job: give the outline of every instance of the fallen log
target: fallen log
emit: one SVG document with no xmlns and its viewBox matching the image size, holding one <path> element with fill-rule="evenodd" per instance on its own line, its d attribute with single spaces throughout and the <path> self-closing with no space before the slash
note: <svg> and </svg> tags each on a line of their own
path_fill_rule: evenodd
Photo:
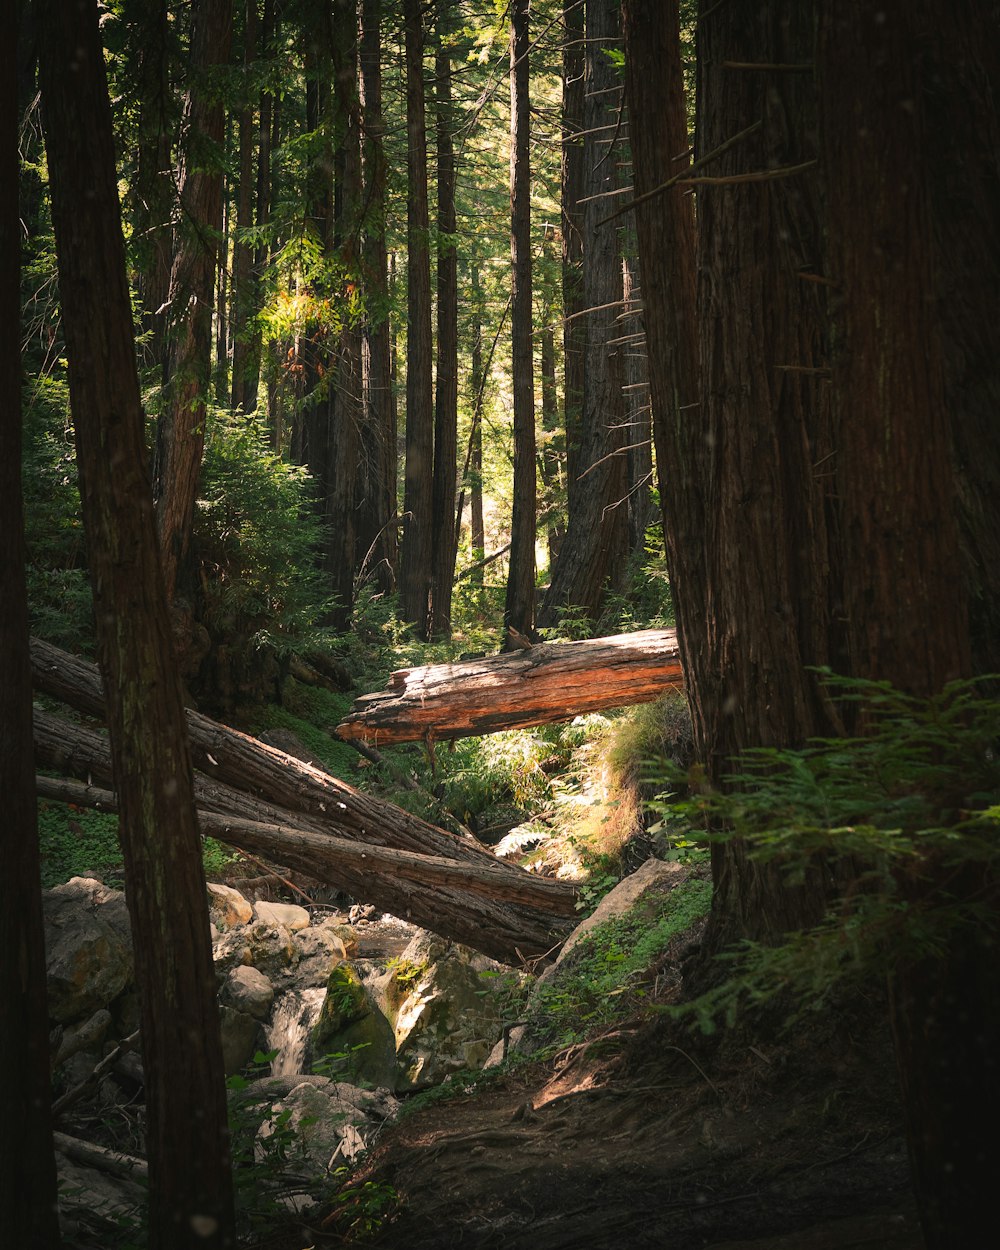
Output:
<svg viewBox="0 0 1000 1250">
<path fill-rule="evenodd" d="M 340 739 L 362 738 L 382 746 L 417 740 L 441 741 L 572 719 L 575 715 L 655 700 L 672 688 L 682 688 L 683 678 L 675 630 L 649 630 L 597 639 L 565 643 L 541 643 L 517 651 L 448 664 L 432 665 L 392 672 L 387 689 L 356 699 L 348 716 L 334 730 Z"/>
<path fill-rule="evenodd" d="M 292 812 L 313 817 L 340 836 L 458 860 L 500 863 L 503 870 L 515 876 L 521 870 L 496 860 L 476 839 L 459 837 L 385 801 L 366 794 L 315 767 L 190 709 L 187 716 L 194 768 L 208 776 Z M 90 716 L 103 719 L 105 703 L 97 666 L 41 640 L 31 639 L 33 684 L 35 688 Z"/>
<path fill-rule="evenodd" d="M 308 861 L 311 875 L 319 865 L 334 873 L 344 868 L 361 873 L 388 872 L 401 879 L 424 885 L 456 885 L 478 895 L 536 906 L 540 899 L 549 900 L 553 915 L 575 914 L 575 891 L 559 881 L 522 872 L 516 879 L 502 869 L 500 861 L 476 865 L 356 842 L 288 825 L 280 825 L 198 810 L 202 833 L 241 848 L 253 848 L 295 868 L 295 861 Z M 118 811 L 115 793 L 78 782 L 36 776 L 37 796 L 114 813 Z"/>
<path fill-rule="evenodd" d="M 195 797 L 204 831 L 238 849 L 261 853 L 382 909 L 506 963 L 548 959 L 573 927 L 574 886 L 541 878 L 495 859 L 483 850 L 474 860 L 401 853 L 376 842 L 335 837 L 336 815 L 321 819 L 309 814 L 293 812 L 205 776 L 195 774 Z M 65 781 L 38 779 L 43 794 L 56 800 L 113 811 L 114 800 L 110 748 L 105 733 L 72 723 L 36 708 L 33 716 L 36 762 L 85 781 L 79 788 Z M 456 838 L 455 845 L 469 845 Z"/>
</svg>

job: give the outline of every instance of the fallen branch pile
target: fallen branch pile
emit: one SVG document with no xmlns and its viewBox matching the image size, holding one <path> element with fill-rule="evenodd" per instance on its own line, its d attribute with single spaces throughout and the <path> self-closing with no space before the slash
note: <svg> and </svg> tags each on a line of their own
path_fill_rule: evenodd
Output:
<svg viewBox="0 0 1000 1250">
<path fill-rule="evenodd" d="M 204 832 L 234 847 L 259 854 L 330 884 L 351 896 L 508 963 L 549 957 L 573 927 L 576 893 L 571 884 L 544 879 L 498 860 L 477 842 L 448 833 L 387 802 L 362 793 L 314 767 L 191 710 L 187 712 L 198 807 Z M 110 750 L 106 735 L 35 708 L 34 738 L 38 765 L 87 784 L 79 786 L 40 777 L 39 789 L 52 798 L 112 810 L 114 805 Z M 46 643 L 32 640 L 32 669 L 36 689 L 92 717 L 104 717 L 103 695 L 97 667 Z"/>
</svg>

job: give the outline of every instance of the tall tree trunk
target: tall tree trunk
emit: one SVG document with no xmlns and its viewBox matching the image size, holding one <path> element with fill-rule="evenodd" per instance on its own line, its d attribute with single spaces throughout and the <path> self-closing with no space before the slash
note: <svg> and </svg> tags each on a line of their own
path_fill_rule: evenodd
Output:
<svg viewBox="0 0 1000 1250">
<path fill-rule="evenodd" d="M 618 337 L 616 318 L 622 307 L 622 274 L 616 227 L 599 225 L 612 205 L 606 195 L 616 187 L 620 83 L 608 51 L 619 46 L 618 0 L 586 0 L 586 30 L 584 128 L 583 293 L 586 329 L 583 400 L 579 431 L 579 449 L 569 481 L 569 513 L 567 531 L 539 617 L 545 625 L 554 625 L 562 608 L 571 607 L 596 620 L 609 582 L 617 582 L 625 568 L 627 547 L 626 468 L 620 425 L 620 372 L 610 359 L 617 351 L 610 341 Z"/>
<path fill-rule="evenodd" d="M 454 517 L 456 498 L 458 397 L 458 280 L 455 193 L 455 156 L 452 135 L 451 57 L 446 45 L 448 1 L 439 0 L 437 18 L 437 44 L 435 53 L 437 168 L 437 349 L 434 436 L 431 634 L 436 638 L 451 637 L 451 608 L 456 552 Z"/>
<path fill-rule="evenodd" d="M 586 325 L 581 315 L 585 307 L 582 272 L 583 256 L 583 235 L 584 157 L 585 41 L 585 7 L 581 0 L 563 0 L 562 127 L 561 178 L 564 389 L 564 418 L 566 449 L 566 468 L 568 483 L 576 480 L 578 472 L 580 430 L 584 385 L 584 355 L 586 344 Z"/>
<path fill-rule="evenodd" d="M 510 69 L 511 128 L 510 161 L 512 292 L 511 310 L 514 465 L 511 547 L 504 617 L 505 627 L 531 639 L 535 623 L 535 572 L 536 488 L 532 295 L 529 70 L 529 0 L 514 0 L 511 12 Z"/>
<path fill-rule="evenodd" d="M 641 304 L 637 291 L 637 263 L 633 258 L 622 257 L 624 307 L 619 337 L 627 340 L 620 346 L 624 426 L 624 441 L 627 449 L 628 525 L 628 544 L 631 557 L 641 557 L 645 548 L 645 535 L 654 513 L 651 495 L 653 467 L 647 367 L 644 338 L 640 326 Z"/>
<path fill-rule="evenodd" d="M 796 744 L 837 727 L 811 665 L 843 666 L 839 634 L 834 485 L 828 473 L 835 445 L 830 414 L 819 181 L 814 169 L 786 177 L 705 186 L 699 200 L 698 322 L 702 373 L 699 402 L 693 376 L 699 350 L 691 339 L 692 226 L 681 186 L 636 207 L 659 466 L 670 570 L 698 752 L 720 780 L 736 752 L 751 746 Z M 699 29 L 699 156 L 711 158 L 712 177 L 802 164 L 814 157 L 815 103 L 808 74 L 731 69 L 725 62 L 809 63 L 815 13 L 806 4 L 778 15 L 770 10 L 729 4 L 707 14 Z M 642 196 L 684 170 L 672 159 L 686 148 L 676 8 L 629 0 L 624 8 L 636 188 Z M 823 911 L 829 882 L 816 876 L 797 889 L 786 889 L 775 869 L 749 861 L 739 843 L 713 848 L 716 895 L 706 952 L 742 936 L 766 936 L 810 923 Z M 669 108 L 643 68 L 655 49 L 668 71 Z M 736 145 L 728 141 L 754 126 Z"/>
<path fill-rule="evenodd" d="M 473 322 L 470 384 L 473 398 L 473 410 L 469 452 L 468 487 L 470 499 L 470 542 L 473 561 L 481 561 L 485 555 L 485 524 L 483 500 L 483 458 L 481 413 L 485 383 L 485 375 L 483 351 L 482 295 L 478 263 L 473 267 L 471 282 L 474 324 Z M 481 565 L 472 573 L 473 584 L 483 586 L 483 569 Z"/>
<path fill-rule="evenodd" d="M 397 561 L 397 493 L 396 414 L 391 366 L 388 277 L 385 216 L 387 191 L 381 68 L 381 0 L 363 0 L 360 63 L 363 135 L 364 221 L 362 256 L 366 298 L 364 396 L 362 436 L 360 502 L 358 540 L 363 563 L 359 573 L 373 575 L 381 591 L 388 594 L 395 588 Z"/>
<path fill-rule="evenodd" d="M 962 311 L 943 312 L 935 299 L 934 214 L 950 196 L 973 237 L 955 243 L 965 255 L 997 252 L 998 227 L 991 217 L 975 223 L 965 217 L 961 183 L 946 194 L 934 184 L 942 174 L 930 142 L 943 131 L 937 108 L 956 103 L 953 125 L 968 117 L 967 89 L 989 81 L 997 13 L 949 12 L 926 0 L 895 1 L 874 13 L 864 3 L 824 4 L 817 55 L 829 237 L 829 277 L 838 284 L 832 376 L 840 436 L 836 478 L 844 519 L 845 605 L 851 672 L 885 680 L 916 694 L 930 694 L 972 671 L 968 588 L 974 588 L 978 550 L 964 569 L 959 524 L 961 491 L 984 476 L 953 456 L 954 403 L 962 390 L 954 371 L 954 329 L 968 325 L 976 351 L 984 339 L 972 329 L 981 318 L 996 319 L 996 293 L 977 282 L 955 295 Z M 1000 1000 L 995 992 L 995 957 L 981 921 L 956 928 L 943 955 L 907 955 L 890 974 L 892 1020 L 908 1125 L 915 1189 L 928 1250 L 974 1245 L 992 1220 L 992 1188 L 996 1173 L 995 1127 L 1000 1108 Z M 943 874 L 941 865 L 929 862 L 900 878 L 900 896 L 911 909 L 958 902 L 993 908 L 993 936 L 1000 921 L 997 885 L 980 861 Z M 978 412 L 962 439 L 996 467 L 996 426 L 977 444 Z M 959 167 L 978 159 L 978 134 L 971 155 L 957 142 Z M 953 59 L 942 59 L 937 41 L 942 28 Z M 994 527 L 1000 524 L 996 498 L 988 505 Z M 988 369 L 996 389 L 997 359 L 992 355 Z M 937 75 L 925 79 L 928 61 Z"/>
<path fill-rule="evenodd" d="M 557 559 L 563 532 L 558 522 L 558 502 L 563 492 L 563 476 L 558 444 L 560 428 L 556 368 L 555 330 L 549 322 L 541 330 L 540 372 L 542 409 L 543 441 L 539 462 L 544 494 L 544 502 L 541 519 L 545 522 L 549 562 L 551 567 Z"/>
<path fill-rule="evenodd" d="M 0 587 L 4 607 L 0 617 L 0 781 L 5 805 L 4 870 L 0 877 L 0 1012 L 6 1024 L 0 1031 L 0 1070 L 13 1074 L 0 1127 L 0 1208 L 4 1213 L 5 1238 L 27 1250 L 47 1250 L 61 1243 L 56 1211 L 56 1171 L 53 1157 L 44 938 L 41 906 L 37 806 L 33 794 L 32 711 L 21 477 L 20 243 L 17 73 L 15 67 L 17 40 L 12 35 L 0 50 L 0 392 L 4 397 L 0 431 Z"/>
<path fill-rule="evenodd" d="M 180 682 L 173 660 L 165 590 L 157 549 L 122 236 L 111 120 L 95 4 L 69 6 L 46 4 L 41 81 L 62 303 L 85 529 L 94 595 L 99 659 L 106 695 L 141 1011 L 150 1170 L 149 1243 L 153 1250 L 231 1246 L 235 1236 L 223 1067 L 200 843 Z"/>
<path fill-rule="evenodd" d="M 361 202 L 360 120 L 358 98 L 358 27 L 355 0 L 334 0 L 333 59 L 338 178 L 334 230 L 340 263 L 349 285 L 345 292 L 343 322 L 336 351 L 335 375 L 326 397 L 330 444 L 328 477 L 323 481 L 327 583 L 335 601 L 330 623 L 343 632 L 349 626 L 353 606 L 356 563 L 355 519 L 359 432 L 361 417 L 361 330 L 348 296 L 359 271 L 359 214 Z"/>
<path fill-rule="evenodd" d="M 251 396 L 256 400 L 257 381 L 251 377 L 252 370 L 259 369 L 259 353 L 255 354 L 251 322 L 257 311 L 256 278 L 254 271 L 254 249 L 244 235 L 254 223 L 254 202 L 257 179 L 254 158 L 254 136 L 261 132 L 256 122 L 248 80 L 257 57 L 258 0 L 246 0 L 243 32 L 244 100 L 237 119 L 239 140 L 236 232 L 233 241 L 233 287 L 231 332 L 233 345 L 232 378 L 230 404 L 233 410 L 252 411 L 249 401 Z"/>
<path fill-rule="evenodd" d="M 208 80 L 212 70 L 228 63 L 232 29 L 232 0 L 200 0 L 195 4 L 189 66 L 191 82 L 184 108 L 180 202 L 175 255 L 171 273 L 165 365 L 166 407 L 158 424 L 155 481 L 158 532 L 168 603 L 177 595 L 179 575 L 187 559 L 205 435 L 206 403 L 210 385 L 215 274 L 220 260 L 223 173 L 210 146 L 222 147 L 225 123 L 224 104 Z"/>
<path fill-rule="evenodd" d="M 132 226 L 141 326 L 145 340 L 141 353 L 144 364 L 154 367 L 163 361 L 165 313 L 168 298 L 173 253 L 171 224 L 174 211 L 174 194 L 171 141 L 176 119 L 170 88 L 170 24 L 166 0 L 140 0 L 126 11 L 132 21 L 133 45 L 137 49 L 139 106 L 136 177 L 132 189 L 133 215 Z"/>
<path fill-rule="evenodd" d="M 424 72 L 424 33 L 420 0 L 404 0 L 408 147 L 407 166 L 407 294 L 406 443 L 404 481 L 404 525 L 400 569 L 400 605 L 403 618 L 414 626 L 418 637 L 427 639 L 432 556 L 433 433 L 433 374 L 431 320 L 427 153 Z"/>
</svg>

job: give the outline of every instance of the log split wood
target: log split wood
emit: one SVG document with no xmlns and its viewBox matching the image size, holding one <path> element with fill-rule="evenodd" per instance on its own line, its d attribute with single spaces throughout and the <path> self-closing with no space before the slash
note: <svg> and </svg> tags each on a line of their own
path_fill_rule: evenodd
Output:
<svg viewBox="0 0 1000 1250">
<path fill-rule="evenodd" d="M 364 794 L 313 767 L 192 711 L 188 719 L 196 768 L 195 789 L 199 812 L 222 818 L 211 834 L 237 848 L 258 853 L 329 883 L 350 895 L 508 963 L 544 957 L 555 950 L 571 928 L 576 892 L 571 884 L 543 879 L 499 860 L 477 843 L 446 832 L 386 802 Z M 111 761 L 106 735 L 35 708 L 35 747 L 38 764 L 112 791 Z M 101 716 L 104 702 L 95 666 L 36 640 L 31 644 L 35 687 L 90 715 Z M 97 806 L 107 800 L 81 794 L 71 801 Z M 394 859 L 389 851 L 408 853 Z"/>
<path fill-rule="evenodd" d="M 656 700 L 668 690 L 684 686 L 675 630 L 649 630 L 603 638 L 565 643 L 541 643 L 527 649 L 471 660 L 394 671 L 385 690 L 358 698 L 335 732 L 342 739 L 362 738 L 382 746 L 417 740 L 440 741 L 568 720 L 585 713 Z"/>
</svg>

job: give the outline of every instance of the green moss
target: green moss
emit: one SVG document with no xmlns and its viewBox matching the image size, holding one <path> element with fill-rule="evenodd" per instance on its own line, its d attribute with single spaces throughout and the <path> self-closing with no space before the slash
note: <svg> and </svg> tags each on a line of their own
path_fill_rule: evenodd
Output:
<svg viewBox="0 0 1000 1250">
<path fill-rule="evenodd" d="M 709 912 L 712 892 L 711 881 L 691 878 L 658 899 L 654 908 L 640 907 L 597 926 L 578 943 L 553 981 L 542 987 L 533 1004 L 531 1015 L 532 1032 L 545 1043 L 562 1046 L 578 1040 L 589 1032 L 624 1017 L 641 1007 L 646 997 L 645 974 L 669 943 Z"/>
</svg>

